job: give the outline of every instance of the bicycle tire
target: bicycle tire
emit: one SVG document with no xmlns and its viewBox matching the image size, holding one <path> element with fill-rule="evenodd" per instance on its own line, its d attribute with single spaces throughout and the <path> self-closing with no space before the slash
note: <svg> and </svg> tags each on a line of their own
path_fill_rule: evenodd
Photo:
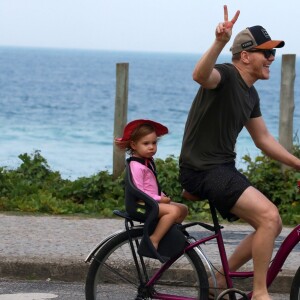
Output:
<svg viewBox="0 0 300 300">
<path fill-rule="evenodd" d="M 178 300 L 180 295 L 192 299 L 207 300 L 209 291 L 207 274 L 204 266 L 196 251 L 192 249 L 186 252 L 172 264 L 152 286 L 146 288 L 140 283 L 130 248 L 127 232 L 122 232 L 109 241 L 101 248 L 92 261 L 87 275 L 85 289 L 86 300 L 127 299 L 172 299 L 169 295 L 176 295 Z M 153 273 L 161 267 L 161 263 L 157 260 L 144 257 L 147 275 L 150 277 Z M 141 228 L 131 229 L 131 236 L 134 241 L 142 239 L 143 230 Z M 165 297 L 156 295 L 158 293 L 164 293 Z"/>
<path fill-rule="evenodd" d="M 300 267 L 299 267 L 293 279 L 291 287 L 290 296 L 290 300 L 300 300 Z"/>
</svg>

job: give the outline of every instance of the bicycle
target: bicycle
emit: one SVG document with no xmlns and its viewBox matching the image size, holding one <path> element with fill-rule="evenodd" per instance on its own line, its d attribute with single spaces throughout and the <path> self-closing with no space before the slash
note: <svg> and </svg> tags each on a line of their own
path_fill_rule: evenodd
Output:
<svg viewBox="0 0 300 300">
<path fill-rule="evenodd" d="M 222 233 L 222 227 L 219 223 L 216 211 L 213 205 L 209 202 L 213 225 L 200 222 L 192 222 L 180 226 L 181 232 L 185 235 L 186 245 L 183 251 L 163 263 L 157 259 L 141 256 L 138 251 L 141 242 L 147 231 L 145 227 L 148 223 L 140 224 L 141 220 L 137 215 L 134 219 L 126 213 L 116 210 L 115 214 L 125 219 L 125 229 L 114 233 L 98 244 L 87 257 L 86 262 L 91 262 L 86 279 L 85 291 L 87 300 L 110 299 L 133 299 L 140 300 L 144 299 L 189 300 L 196 299 L 205 300 L 209 299 L 210 289 L 214 290 L 214 299 L 228 299 L 232 300 L 243 299 L 251 299 L 252 291 L 243 291 L 234 287 L 233 280 L 237 278 L 253 278 L 253 271 L 244 272 L 240 271 L 233 272 L 229 271 L 226 253 Z M 285 239 L 281 245 L 270 265 L 267 278 L 267 284 L 269 287 L 280 271 L 286 259 L 295 246 L 300 242 L 300 224 L 298 224 Z M 201 246 L 212 240 L 216 240 L 222 266 L 227 284 L 227 289 L 219 294 L 216 282 L 214 267 L 203 250 Z M 290 300 L 300 300 L 300 266 L 293 279 L 290 294 Z M 197 239 L 190 235 L 188 229 L 194 226 L 199 226 L 211 232 L 205 237 Z M 142 195 L 135 188 L 131 181 L 129 164 L 126 164 L 126 179 L 133 193 L 137 192 L 140 200 Z M 208 278 L 210 274 L 214 287 L 209 287 Z M 187 198 L 192 199 L 192 195 L 186 193 Z"/>
</svg>

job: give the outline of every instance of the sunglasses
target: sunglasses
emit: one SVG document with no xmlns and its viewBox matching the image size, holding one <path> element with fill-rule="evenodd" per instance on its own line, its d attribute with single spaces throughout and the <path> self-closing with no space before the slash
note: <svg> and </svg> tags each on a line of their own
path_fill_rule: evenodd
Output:
<svg viewBox="0 0 300 300">
<path fill-rule="evenodd" d="M 271 55 L 275 57 L 276 53 L 276 49 L 254 49 L 246 51 L 249 52 L 259 52 L 263 53 L 263 54 L 266 59 L 269 59 Z"/>
</svg>

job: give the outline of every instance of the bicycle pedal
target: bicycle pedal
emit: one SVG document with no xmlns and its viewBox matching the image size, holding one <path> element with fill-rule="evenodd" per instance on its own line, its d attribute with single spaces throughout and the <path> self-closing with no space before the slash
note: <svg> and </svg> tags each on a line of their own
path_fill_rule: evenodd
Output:
<svg viewBox="0 0 300 300">
<path fill-rule="evenodd" d="M 218 295 L 217 300 L 233 300 L 237 299 L 236 296 L 236 295 L 240 295 L 243 297 L 241 298 L 237 298 L 240 300 L 249 300 L 249 299 L 246 293 L 242 291 L 235 288 L 230 288 L 225 290 Z"/>
</svg>

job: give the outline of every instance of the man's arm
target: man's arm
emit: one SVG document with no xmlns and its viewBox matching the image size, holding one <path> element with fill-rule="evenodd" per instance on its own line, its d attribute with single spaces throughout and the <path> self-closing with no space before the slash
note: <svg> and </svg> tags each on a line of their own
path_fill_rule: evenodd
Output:
<svg viewBox="0 0 300 300">
<path fill-rule="evenodd" d="M 205 88 L 212 89 L 216 87 L 220 81 L 221 79 L 220 73 L 214 68 L 214 66 L 219 55 L 226 44 L 227 43 L 223 43 L 216 41 L 215 41 L 211 47 L 201 58 L 197 63 L 193 72 L 193 80 L 197 82 L 203 86 Z"/>
<path fill-rule="evenodd" d="M 219 55 L 229 40 L 232 34 L 232 29 L 234 24 L 238 18 L 240 12 L 238 10 L 235 15 L 231 21 L 228 21 L 228 12 L 226 4 L 224 7 L 224 22 L 218 24 L 215 33 L 216 38 L 213 44 L 197 63 L 194 70 L 193 75 L 193 79 L 200 84 L 205 88 L 215 88 L 218 84 L 221 78 L 219 73 L 214 67 L 215 64 Z"/>
<path fill-rule="evenodd" d="M 268 156 L 273 159 L 285 164 L 298 170 L 300 170 L 300 159 L 296 157 L 287 151 L 269 132 L 262 117 L 254 118 L 249 120 L 245 126 L 250 134 L 256 146 L 261 150 Z"/>
</svg>

